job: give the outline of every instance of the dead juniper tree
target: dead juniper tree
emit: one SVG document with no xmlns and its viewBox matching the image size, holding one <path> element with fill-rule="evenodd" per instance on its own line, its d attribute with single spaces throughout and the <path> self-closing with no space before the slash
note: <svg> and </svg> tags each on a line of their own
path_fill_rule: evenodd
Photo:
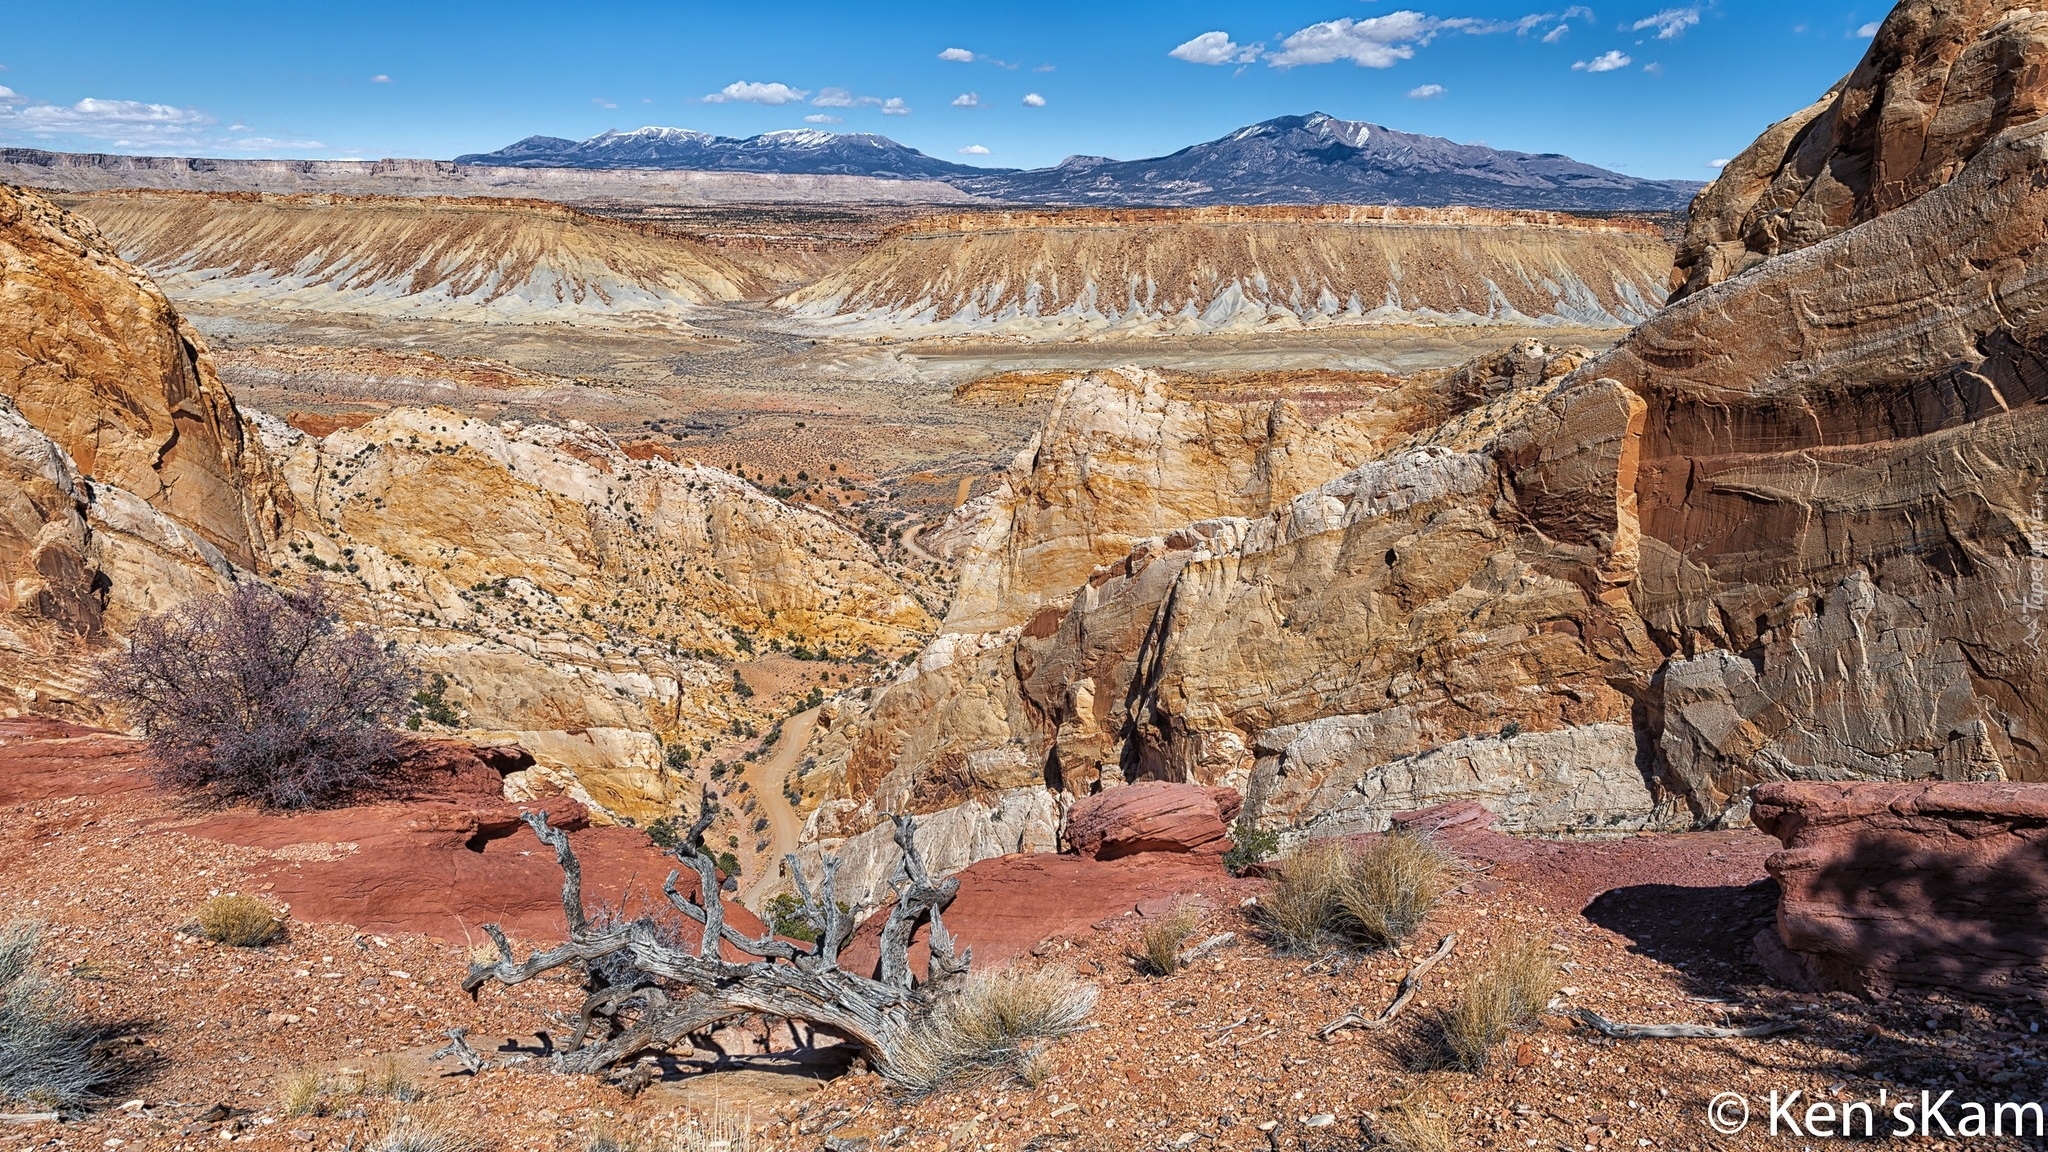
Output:
<svg viewBox="0 0 2048 1152">
<path fill-rule="evenodd" d="M 855 927 L 849 914 L 833 898 L 839 860 L 828 858 L 815 894 L 791 856 L 790 869 L 801 903 L 800 914 L 818 932 L 815 944 L 778 939 L 771 930 L 756 940 L 727 925 L 714 863 L 701 838 L 715 815 L 715 795 L 707 789 L 701 814 L 672 851 L 698 875 L 698 901 L 677 890 L 678 871 L 672 871 L 662 887 L 669 902 L 702 930 L 694 953 L 663 943 L 659 926 L 648 916 L 600 930 L 585 916 L 579 862 L 565 833 L 550 826 L 544 813 L 528 812 L 523 818 L 553 851 L 563 872 L 562 900 L 570 941 L 519 961 L 499 925 L 484 926 L 500 953 L 495 964 L 472 963 L 463 986 L 474 998 L 488 981 L 513 985 L 568 965 L 583 967 L 587 993 L 576 1029 L 554 1064 L 563 1072 L 611 1073 L 646 1053 L 668 1052 L 691 1036 L 733 1018 L 753 1014 L 798 1020 L 839 1033 L 857 1044 L 877 1073 L 902 1083 L 916 1082 L 920 1032 L 969 968 L 971 952 L 956 952 L 941 917 L 959 887 L 957 879 L 932 880 L 914 843 L 912 817 L 893 816 L 902 859 L 891 882 L 897 900 L 881 932 L 879 970 L 873 979 L 842 968 L 839 953 Z M 928 975 L 917 981 L 907 959 L 913 933 L 928 920 Z M 475 1065 L 476 1058 L 457 1038 L 450 1051 Z M 728 949 L 750 959 L 726 959 Z"/>
</svg>

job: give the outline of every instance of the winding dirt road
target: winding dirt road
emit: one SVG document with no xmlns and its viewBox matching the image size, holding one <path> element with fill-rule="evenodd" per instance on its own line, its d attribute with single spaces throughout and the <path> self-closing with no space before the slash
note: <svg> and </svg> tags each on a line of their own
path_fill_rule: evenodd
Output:
<svg viewBox="0 0 2048 1152">
<path fill-rule="evenodd" d="M 789 803 L 783 790 L 785 780 L 796 765 L 816 723 L 819 709 L 814 708 L 787 718 L 771 757 L 749 764 L 741 777 L 750 783 L 750 793 L 759 797 L 761 813 L 768 818 L 769 850 L 758 858 L 753 879 L 742 888 L 741 903 L 758 912 L 762 900 L 778 885 L 781 858 L 796 848 L 803 822 Z"/>
</svg>

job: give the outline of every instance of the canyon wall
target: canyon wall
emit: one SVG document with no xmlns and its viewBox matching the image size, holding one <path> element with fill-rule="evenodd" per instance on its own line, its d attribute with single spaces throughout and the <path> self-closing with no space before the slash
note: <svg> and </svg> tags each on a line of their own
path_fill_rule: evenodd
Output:
<svg viewBox="0 0 2048 1152">
<path fill-rule="evenodd" d="M 656 228 L 600 218 L 541 201 L 466 199 L 127 192 L 69 198 L 68 207 L 93 221 L 127 259 L 147 270 L 168 293 L 187 305 L 220 308 L 259 304 L 268 309 L 491 323 L 570 323 L 584 327 L 676 326 L 705 304 L 763 294 L 770 286 L 803 275 L 771 250 L 757 252 L 744 264 L 717 250 Z"/>
<path fill-rule="evenodd" d="M 1648 317 L 1663 301 L 1671 251 L 1655 226 L 1645 221 L 1584 219 L 1561 214 L 1474 209 L 1229 207 L 1196 209 L 984 213 L 933 217 L 898 227 L 862 258 L 782 298 L 778 303 L 805 324 L 833 333 L 1005 334 L 1049 340 L 1121 334 L 1249 333 L 1338 324 L 1550 324 L 1594 328 L 1627 326 Z"/>
</svg>

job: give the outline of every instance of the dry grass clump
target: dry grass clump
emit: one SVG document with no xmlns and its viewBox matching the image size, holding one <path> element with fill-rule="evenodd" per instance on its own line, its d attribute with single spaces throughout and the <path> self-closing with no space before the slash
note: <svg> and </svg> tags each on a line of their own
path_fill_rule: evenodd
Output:
<svg viewBox="0 0 2048 1152">
<path fill-rule="evenodd" d="M 1182 900 L 1175 903 L 1164 916 L 1145 922 L 1140 933 L 1140 958 L 1148 970 L 1159 976 L 1171 975 L 1181 967 L 1180 955 L 1183 949 L 1199 927 L 1203 918 L 1203 908 L 1194 901 Z"/>
<path fill-rule="evenodd" d="M 1559 971 L 1546 939 L 1518 935 L 1500 942 L 1468 979 L 1460 999 L 1443 1021 L 1443 1039 L 1453 1065 L 1472 1072 L 1483 1068 L 1495 1047 L 1513 1031 L 1536 1021 L 1559 990 Z"/>
<path fill-rule="evenodd" d="M 40 1109 L 83 1104 L 114 1077 L 114 1071 L 98 1052 L 103 1032 L 80 1017 L 74 999 L 60 982 L 45 976 L 34 966 L 41 933 L 35 925 L 16 923 L 0 929 L 0 1102 L 21 1101 Z"/>
<path fill-rule="evenodd" d="M 457 1121 L 438 1113 L 420 1110 L 406 1110 L 395 1115 L 385 1133 L 369 1146 L 369 1152 L 482 1152 L 484 1142 L 473 1133 L 461 1127 Z"/>
<path fill-rule="evenodd" d="M 1447 889 L 1457 861 L 1424 835 L 1394 830 L 1360 851 L 1335 840 L 1309 842 L 1281 862 L 1272 891 L 1261 899 L 1262 916 L 1276 945 L 1287 952 L 1307 952 L 1339 939 L 1374 948 L 1395 946 L 1412 934 Z"/>
<path fill-rule="evenodd" d="M 1369 849 L 1350 858 L 1348 872 L 1336 891 L 1336 901 L 1350 929 L 1370 948 L 1395 947 L 1412 934 L 1443 895 L 1456 861 L 1424 835 L 1395 831 L 1380 837 Z"/>
<path fill-rule="evenodd" d="M 1076 1031 L 1093 1009 L 1098 995 L 1095 987 L 1058 968 L 1012 969 L 973 974 L 921 1021 L 903 1045 L 893 1077 L 903 1086 L 921 1094 L 951 1084 L 969 1081 L 1006 1069 L 1022 1069 L 1030 1055 L 1025 1045 L 1030 1041 L 1056 1039 Z"/>
<path fill-rule="evenodd" d="M 1434 1102 L 1412 1098 L 1389 1107 L 1377 1115 L 1373 1127 L 1376 1147 L 1387 1149 L 1391 1152 L 1456 1152 L 1458 1147 L 1446 1113 L 1434 1109 Z"/>
<path fill-rule="evenodd" d="M 210 898 L 199 910 L 197 920 L 200 933 L 209 940 L 237 947 L 262 947 L 282 936 L 283 922 L 276 909 L 260 899 L 243 895 L 224 895 Z"/>
<path fill-rule="evenodd" d="M 1316 949 L 1329 940 L 1337 906 L 1337 892 L 1347 878 L 1349 867 L 1347 850 L 1337 841 L 1310 841 L 1280 861 L 1271 891 L 1260 898 L 1259 911 L 1276 945 L 1284 951 L 1305 952 Z"/>
<path fill-rule="evenodd" d="M 279 1107 L 285 1115 L 291 1118 L 326 1115 L 331 1109 L 334 1086 L 328 1077 L 312 1069 L 299 1069 L 288 1075 L 280 1088 Z"/>
</svg>

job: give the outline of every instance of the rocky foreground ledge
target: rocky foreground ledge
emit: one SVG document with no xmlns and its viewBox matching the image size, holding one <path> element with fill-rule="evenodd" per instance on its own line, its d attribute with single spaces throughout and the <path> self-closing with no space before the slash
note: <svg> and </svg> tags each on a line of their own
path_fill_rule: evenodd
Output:
<svg viewBox="0 0 2048 1152">
<path fill-rule="evenodd" d="M 2048 995 L 2048 784 L 1779 782 L 1756 789 L 1753 817 L 1758 827 L 1778 837 L 1785 847 L 1766 862 L 1782 891 L 1777 927 L 1758 936 L 1758 955 L 1773 977 L 1795 988 L 1884 997 L 1906 984 L 1996 997 Z"/>
</svg>

